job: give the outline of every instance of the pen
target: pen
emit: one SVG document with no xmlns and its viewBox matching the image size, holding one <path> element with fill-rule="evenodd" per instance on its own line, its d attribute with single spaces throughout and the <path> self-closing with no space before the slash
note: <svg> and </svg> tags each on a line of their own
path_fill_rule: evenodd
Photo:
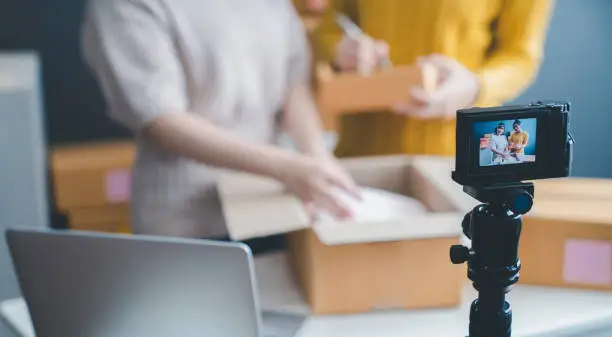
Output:
<svg viewBox="0 0 612 337">
<path fill-rule="evenodd" d="M 354 23 L 349 17 L 341 13 L 336 13 L 336 20 L 337 24 L 341 27 L 345 35 L 352 39 L 357 40 L 362 37 L 366 35 L 361 29 L 361 28 Z M 389 67 L 393 65 L 387 55 L 387 57 L 381 60 L 380 67 Z"/>
</svg>

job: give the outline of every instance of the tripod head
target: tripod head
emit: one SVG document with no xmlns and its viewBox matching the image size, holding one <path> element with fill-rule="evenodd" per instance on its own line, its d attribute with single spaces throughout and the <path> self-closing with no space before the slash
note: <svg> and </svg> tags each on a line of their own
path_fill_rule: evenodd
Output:
<svg viewBox="0 0 612 337">
<path fill-rule="evenodd" d="M 484 186 L 465 186 L 463 191 L 483 203 L 465 215 L 462 224 L 463 232 L 471 241 L 471 248 L 461 245 L 455 245 L 451 247 L 450 252 L 451 261 L 455 264 L 468 263 L 468 277 L 473 283 L 474 288 L 479 292 L 478 298 L 472 303 L 470 316 L 469 337 L 511 337 L 511 308 L 506 299 L 506 294 L 519 279 L 520 263 L 518 256 L 518 250 L 520 235 L 522 227 L 522 215 L 528 212 L 533 204 L 534 187 L 532 183 L 519 183 Z"/>
</svg>

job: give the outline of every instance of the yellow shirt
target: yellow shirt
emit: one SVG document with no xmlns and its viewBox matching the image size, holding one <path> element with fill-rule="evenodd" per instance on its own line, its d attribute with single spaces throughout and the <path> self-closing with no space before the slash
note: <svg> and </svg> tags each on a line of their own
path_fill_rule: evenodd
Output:
<svg viewBox="0 0 612 337">
<path fill-rule="evenodd" d="M 349 15 L 369 36 L 387 41 L 390 46 L 390 59 L 395 64 L 413 64 L 417 57 L 433 53 L 440 53 L 456 59 L 477 74 L 481 82 L 481 91 L 475 106 L 497 106 L 515 97 L 528 86 L 536 74 L 542 58 L 546 32 L 553 5 L 553 0 L 334 0 L 317 33 L 316 54 L 319 60 L 331 60 L 335 46 L 341 37 L 341 31 L 333 19 L 333 9 Z M 437 119 L 419 120 L 394 115 L 388 111 L 344 116 L 340 121 L 338 146 L 336 152 L 338 156 L 355 156 L 403 153 L 453 155 L 455 150 L 455 122 Z"/>
<path fill-rule="evenodd" d="M 524 152 L 524 148 L 527 144 L 529 136 L 529 135 L 526 131 L 522 130 L 518 132 L 514 131 L 511 132 L 509 138 L 508 136 L 508 141 L 510 145 L 510 151 L 513 153 L 523 154 Z M 518 149 L 514 148 L 514 145 L 518 145 L 516 144 L 520 144 L 522 148 Z"/>
</svg>

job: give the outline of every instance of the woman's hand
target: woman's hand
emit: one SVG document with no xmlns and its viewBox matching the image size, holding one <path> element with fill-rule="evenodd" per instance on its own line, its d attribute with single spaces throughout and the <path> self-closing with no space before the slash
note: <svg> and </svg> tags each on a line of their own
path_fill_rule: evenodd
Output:
<svg viewBox="0 0 612 337">
<path fill-rule="evenodd" d="M 358 189 L 355 183 L 351 177 L 333 156 L 315 157 L 300 155 L 293 160 L 285 164 L 279 179 L 287 188 L 301 199 L 309 210 L 313 213 L 320 209 L 325 210 L 335 216 L 341 218 L 351 217 L 350 209 L 335 196 L 334 189 L 341 189 L 357 199 L 360 198 Z"/>
<path fill-rule="evenodd" d="M 357 39 L 344 35 L 336 47 L 334 63 L 341 71 L 357 71 L 361 74 L 366 75 L 370 74 L 383 60 L 388 58 L 389 50 L 388 44 L 384 41 L 380 40 L 375 40 L 368 36 L 362 36 Z"/>
<path fill-rule="evenodd" d="M 329 5 L 328 0 L 307 0 L 306 4 L 309 11 L 317 13 L 325 12 L 324 11 L 327 7 Z"/>
<path fill-rule="evenodd" d="M 455 118 L 457 110 L 465 108 L 471 107 L 476 99 L 480 91 L 480 82 L 476 75 L 457 61 L 446 56 L 440 55 L 432 55 L 421 58 L 418 62 L 421 67 L 433 67 L 436 71 L 438 79 L 436 87 L 430 93 L 422 88 L 410 88 L 411 103 L 402 103 L 397 104 L 394 108 L 395 112 L 418 118 Z"/>
</svg>

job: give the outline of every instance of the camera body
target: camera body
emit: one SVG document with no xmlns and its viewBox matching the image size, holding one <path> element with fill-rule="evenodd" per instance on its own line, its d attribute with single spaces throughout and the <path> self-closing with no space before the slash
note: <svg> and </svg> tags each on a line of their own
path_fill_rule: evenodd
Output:
<svg viewBox="0 0 612 337">
<path fill-rule="evenodd" d="M 569 118 L 570 106 L 569 102 L 539 102 L 527 105 L 484 108 L 471 108 L 457 111 L 456 156 L 455 170 L 452 174 L 453 181 L 465 186 L 484 186 L 510 183 L 528 180 L 567 177 L 570 173 L 573 148 L 573 139 L 569 130 Z"/>
</svg>

